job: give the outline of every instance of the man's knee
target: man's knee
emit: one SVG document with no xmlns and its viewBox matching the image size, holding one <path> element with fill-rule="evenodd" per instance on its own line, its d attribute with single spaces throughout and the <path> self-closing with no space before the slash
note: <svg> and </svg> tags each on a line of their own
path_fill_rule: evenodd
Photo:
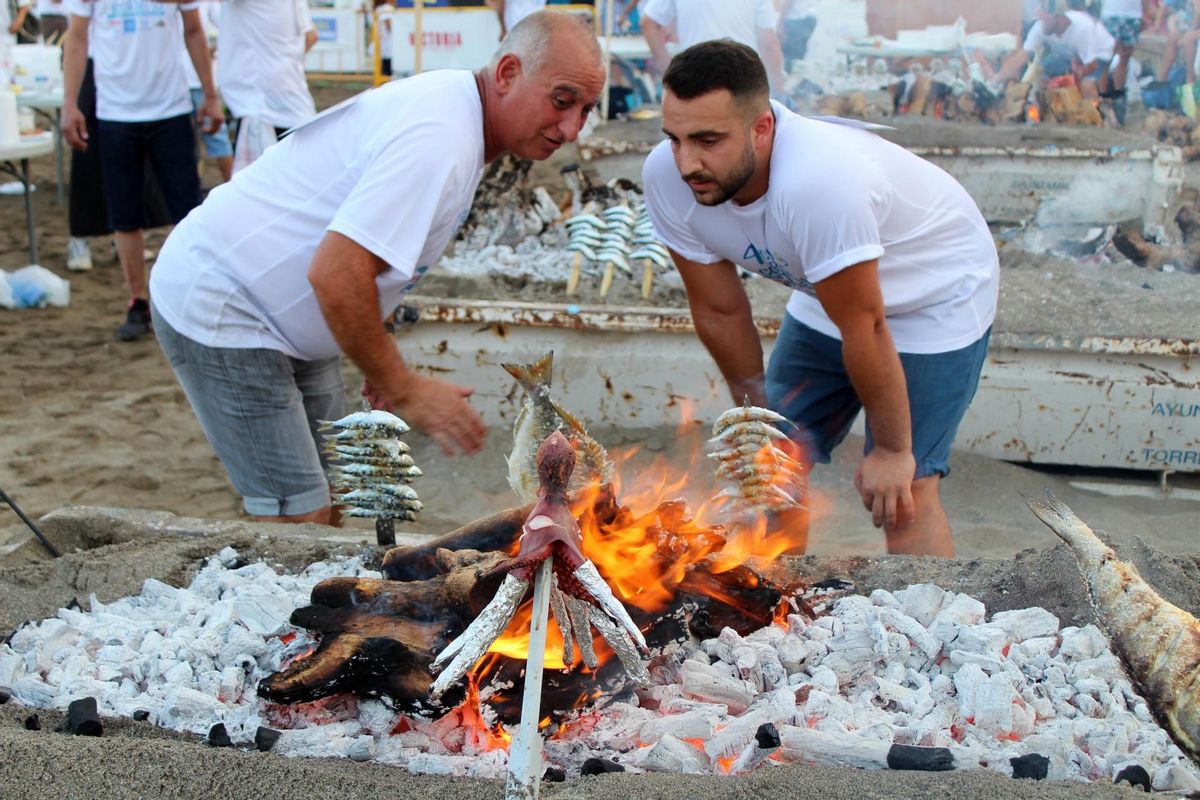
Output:
<svg viewBox="0 0 1200 800">
<path fill-rule="evenodd" d="M 255 515 L 254 519 L 259 522 L 272 522 L 293 524 L 312 523 L 327 525 L 332 524 L 332 511 L 329 505 L 315 511 L 304 514 L 272 516 Z"/>
</svg>

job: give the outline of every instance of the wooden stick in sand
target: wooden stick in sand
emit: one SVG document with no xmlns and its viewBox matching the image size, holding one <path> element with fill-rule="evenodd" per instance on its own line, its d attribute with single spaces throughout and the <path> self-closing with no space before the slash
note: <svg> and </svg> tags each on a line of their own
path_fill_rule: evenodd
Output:
<svg viewBox="0 0 1200 800">
<path fill-rule="evenodd" d="M 566 289 L 567 294 L 571 295 L 576 293 L 578 289 L 581 277 L 581 272 L 583 260 L 583 254 L 577 252 L 573 255 L 571 270 L 568 279 Z"/>
<path fill-rule="evenodd" d="M 543 763 L 543 741 L 539 730 L 540 710 L 552 578 L 553 558 L 547 558 L 540 565 L 535 576 L 530 633 L 519 731 L 510 747 L 505 800 L 535 800 L 539 797 Z"/>
</svg>

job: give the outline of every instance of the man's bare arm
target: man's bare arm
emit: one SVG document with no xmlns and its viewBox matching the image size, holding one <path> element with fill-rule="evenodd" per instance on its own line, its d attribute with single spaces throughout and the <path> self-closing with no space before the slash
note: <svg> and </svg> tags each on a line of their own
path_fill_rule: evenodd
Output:
<svg viewBox="0 0 1200 800">
<path fill-rule="evenodd" d="M 884 304 L 878 276 L 878 260 L 872 260 L 845 269 L 815 285 L 817 298 L 842 335 L 844 361 L 847 373 L 866 411 L 876 447 L 864 461 L 860 476 L 860 489 L 864 502 L 872 511 L 876 525 L 894 527 L 898 519 L 910 519 L 912 515 L 911 485 L 916 467 L 912 451 L 911 418 L 904 372 L 886 321 Z"/>
<path fill-rule="evenodd" d="M 666 45 L 667 33 L 664 27 L 647 15 L 643 14 L 641 21 L 641 29 L 644 37 L 651 50 L 653 57 L 654 66 L 658 73 L 664 73 L 669 65 L 671 58 Z"/>
<path fill-rule="evenodd" d="M 779 93 L 783 91 L 784 85 L 783 54 L 778 32 L 772 28 L 759 28 L 758 35 L 759 53 L 767 72 L 772 91 Z"/>
<path fill-rule="evenodd" d="M 753 319 L 751 306 L 735 265 L 726 260 L 713 264 L 701 264 L 687 259 L 672 251 L 671 255 L 683 279 L 694 323 L 698 336 L 716 363 L 727 383 L 734 403 L 740 404 L 748 397 L 753 405 L 766 406 L 762 349 L 761 341 Z"/>
<path fill-rule="evenodd" d="M 61 130 L 63 137 L 71 147 L 77 150 L 86 150 L 88 141 L 86 120 L 78 107 L 78 97 L 86 67 L 90 19 L 86 17 L 71 15 L 63 44 L 63 58 L 64 100 L 62 109 Z"/>
<path fill-rule="evenodd" d="M 388 268 L 385 262 L 349 238 L 331 231 L 326 234 L 315 255 L 308 274 L 323 315 L 340 348 L 362 371 L 368 384 L 379 398 L 412 425 L 433 438 L 449 455 L 458 450 L 472 454 L 480 449 L 485 433 L 482 421 L 467 400 L 472 390 L 416 373 L 406 365 L 392 336 L 385 331 L 380 316 L 376 277 Z"/>
</svg>

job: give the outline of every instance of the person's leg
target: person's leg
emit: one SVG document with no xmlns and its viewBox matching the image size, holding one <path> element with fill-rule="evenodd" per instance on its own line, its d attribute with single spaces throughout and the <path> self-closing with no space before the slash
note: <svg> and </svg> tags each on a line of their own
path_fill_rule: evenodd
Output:
<svg viewBox="0 0 1200 800">
<path fill-rule="evenodd" d="M 833 449 L 844 440 L 861 409 L 861 405 L 845 371 L 841 353 L 841 342 L 811 329 L 786 314 L 770 358 L 765 381 L 768 404 L 770 408 L 795 423 L 799 428 L 791 433 L 800 451 L 798 460 L 808 463 L 829 463 Z M 807 508 L 776 514 L 775 524 L 784 527 L 793 544 L 789 554 L 801 554 L 806 550 L 809 515 Z"/>
<path fill-rule="evenodd" d="M 193 128 L 190 115 L 184 114 L 173 118 L 146 123 L 147 146 L 153 171 L 163 191 L 164 198 L 173 223 L 178 223 L 201 202 L 200 185 Z"/>
<path fill-rule="evenodd" d="M 1197 53 L 1197 43 L 1200 42 L 1200 31 L 1190 31 L 1182 38 L 1182 55 L 1185 71 L 1185 83 L 1190 84 L 1195 82 L 1195 65 Z"/>
<path fill-rule="evenodd" d="M 1178 55 L 1180 37 L 1175 32 L 1171 32 L 1168 36 L 1163 58 L 1156 71 L 1156 80 L 1160 82 L 1164 82 L 1168 80 L 1170 68 L 1175 62 Z"/>
<path fill-rule="evenodd" d="M 329 486 L 309 424 L 304 398 L 297 384 L 295 362 L 283 353 L 265 349 L 231 349 L 206 347 L 174 330 L 156 311 L 158 340 L 207 438 L 225 468 L 234 487 L 242 495 L 245 512 L 260 521 L 296 523 L 313 522 L 328 524 L 331 517 Z"/>
<path fill-rule="evenodd" d="M 130 299 L 125 322 L 118 330 L 118 336 L 124 341 L 135 341 L 150 332 L 144 239 L 141 226 L 144 202 L 144 161 L 146 145 L 145 123 L 99 122 L 104 190 L 118 256 L 125 279 Z"/>
<path fill-rule="evenodd" d="M 346 415 L 346 393 L 341 373 L 341 365 L 339 357 L 314 361 L 292 360 L 295 383 L 302 395 L 305 414 L 308 421 L 310 435 L 319 455 L 322 467 L 328 475 L 331 465 L 324 448 L 324 438 L 320 431 L 320 422 L 340 419 Z M 340 506 L 334 505 L 326 524 L 340 526 L 342 521 Z"/>
<path fill-rule="evenodd" d="M 952 444 L 960 423 L 974 396 L 986 355 L 990 332 L 975 343 L 953 352 L 929 355 L 899 354 L 905 374 L 912 422 L 913 451 L 917 466 L 912 487 L 915 516 L 912 522 L 884 529 L 889 553 L 953 557 L 954 549 L 951 527 L 940 498 L 941 479 L 950 472 L 949 460 Z M 868 425 L 867 450 L 874 446 Z"/>
</svg>

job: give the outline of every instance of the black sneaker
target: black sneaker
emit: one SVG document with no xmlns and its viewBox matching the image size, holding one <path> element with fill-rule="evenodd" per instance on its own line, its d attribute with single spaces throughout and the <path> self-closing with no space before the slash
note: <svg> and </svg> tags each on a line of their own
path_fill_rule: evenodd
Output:
<svg viewBox="0 0 1200 800">
<path fill-rule="evenodd" d="M 127 312 L 126 320 L 119 328 L 117 333 L 119 340 L 129 342 L 136 341 L 152 331 L 151 316 L 149 305 L 145 299 L 138 298 L 132 302 Z"/>
</svg>

